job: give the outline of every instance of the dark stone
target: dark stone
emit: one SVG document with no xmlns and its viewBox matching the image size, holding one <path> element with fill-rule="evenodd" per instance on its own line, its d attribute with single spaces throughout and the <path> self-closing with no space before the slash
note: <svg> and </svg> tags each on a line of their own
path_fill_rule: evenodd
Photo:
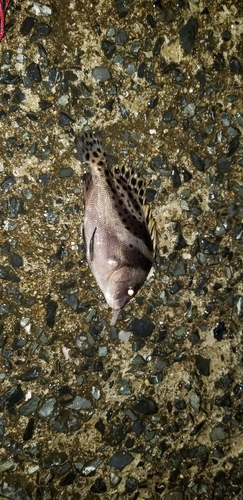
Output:
<svg viewBox="0 0 243 500">
<path fill-rule="evenodd" d="M 74 310 L 76 311 L 77 309 L 78 304 L 78 300 L 76 296 L 74 294 L 70 294 L 69 296 L 64 297 L 65 302 Z"/>
<path fill-rule="evenodd" d="M 238 134 L 237 136 L 233 137 L 230 142 L 228 147 L 227 156 L 228 157 L 232 155 L 232 154 L 236 152 L 239 147 L 240 144 Z"/>
<path fill-rule="evenodd" d="M 58 307 L 58 306 L 57 302 L 53 300 L 49 300 L 46 307 L 46 319 L 47 325 L 52 329 L 55 323 L 56 311 Z"/>
<path fill-rule="evenodd" d="M 48 25 L 45 23 L 37 23 L 35 26 L 35 32 L 40 36 L 46 36 L 52 32 L 52 28 Z"/>
<path fill-rule="evenodd" d="M 227 333 L 226 327 L 224 322 L 220 322 L 218 323 L 217 323 L 215 328 L 213 329 L 214 337 L 216 340 L 221 341 L 226 333 Z"/>
<path fill-rule="evenodd" d="M 42 81 L 42 79 L 39 65 L 33 62 L 27 66 L 26 71 L 27 76 L 31 79 L 32 82 L 37 82 L 37 83 Z"/>
<path fill-rule="evenodd" d="M 26 97 L 24 93 L 18 88 L 16 88 L 13 93 L 11 97 L 11 102 L 13 102 L 15 104 L 19 104 L 24 101 Z"/>
<path fill-rule="evenodd" d="M 115 468 L 121 471 L 129 464 L 134 460 L 134 457 L 129 453 L 125 451 L 120 450 L 120 451 L 115 452 L 115 454 L 110 458 L 107 465 Z"/>
<path fill-rule="evenodd" d="M 40 57 L 44 59 L 47 57 L 47 52 L 44 46 L 42 45 L 44 44 L 38 43 L 37 45 Z"/>
<path fill-rule="evenodd" d="M 193 345 L 195 345 L 199 343 L 200 343 L 200 337 L 197 331 L 193 332 L 189 335 L 189 338 Z"/>
<path fill-rule="evenodd" d="M 145 62 L 141 62 L 139 66 L 138 67 L 137 74 L 138 78 L 143 78 L 145 75 L 146 66 Z"/>
<path fill-rule="evenodd" d="M 3 191 L 6 191 L 16 183 L 15 177 L 13 176 L 8 176 L 10 177 L 6 177 L 2 183 L 1 186 L 2 187 Z"/>
<path fill-rule="evenodd" d="M 243 225 L 242 223 L 237 225 L 233 228 L 232 233 L 232 237 L 237 240 L 239 240 L 243 238 Z"/>
<path fill-rule="evenodd" d="M 186 54 L 189 54 L 192 50 L 194 46 L 195 40 L 196 35 L 198 30 L 198 24 L 197 20 L 193 17 L 191 16 L 185 25 L 183 25 L 181 29 L 179 31 L 180 42 Z"/>
<path fill-rule="evenodd" d="M 220 246 L 216 243 L 208 241 L 205 237 L 204 239 L 202 239 L 200 243 L 201 243 L 201 248 L 204 253 L 207 254 L 215 255 L 219 253 L 220 251 Z"/>
<path fill-rule="evenodd" d="M 22 267 L 23 265 L 23 258 L 21 256 L 14 252 L 10 252 L 10 262 L 13 267 Z"/>
<path fill-rule="evenodd" d="M 144 428 L 143 421 L 141 420 L 137 420 L 133 425 L 132 430 L 135 434 L 137 437 L 141 436 L 141 435 L 143 432 Z"/>
<path fill-rule="evenodd" d="M 129 10 L 127 6 L 126 0 L 114 0 L 114 3 L 116 8 L 118 12 L 119 17 L 122 18 L 126 17 L 129 11 Z"/>
<path fill-rule="evenodd" d="M 17 218 L 19 214 L 23 213 L 24 211 L 24 202 L 22 198 L 16 197 L 11 197 L 8 204 L 9 206 L 10 214 L 11 218 Z"/>
<path fill-rule="evenodd" d="M 172 296 L 173 295 L 177 293 L 180 289 L 180 286 L 178 282 L 174 282 L 170 288 L 170 292 Z"/>
<path fill-rule="evenodd" d="M 226 30 L 222 32 L 221 37 L 223 41 L 229 41 L 231 38 L 231 33 L 227 30 Z"/>
<path fill-rule="evenodd" d="M 164 123 L 170 123 L 172 121 L 173 115 L 171 110 L 169 109 L 164 111 L 162 119 L 163 119 Z"/>
<path fill-rule="evenodd" d="M 135 402 L 133 406 L 135 411 L 141 414 L 146 415 L 152 415 L 158 412 L 158 406 L 156 402 L 152 399 L 145 396 L 143 396 Z"/>
<path fill-rule="evenodd" d="M 182 173 L 184 181 L 185 182 L 187 182 L 191 180 L 192 179 L 192 175 L 189 171 L 184 168 L 182 168 Z"/>
<path fill-rule="evenodd" d="M 76 281 L 77 280 L 71 279 L 67 282 L 64 282 L 60 284 L 60 290 L 66 290 L 73 287 L 74 285 L 75 287 Z"/>
<path fill-rule="evenodd" d="M 26 17 L 22 24 L 21 28 L 20 29 L 20 33 L 25 36 L 29 34 L 36 21 L 34 17 L 29 16 L 27 17 Z"/>
<path fill-rule="evenodd" d="M 128 117 L 128 113 L 126 109 L 123 105 L 119 105 L 119 110 L 122 117 L 122 118 L 127 119 Z"/>
<path fill-rule="evenodd" d="M 105 432 L 105 426 L 102 419 L 101 418 L 96 422 L 95 427 L 102 435 L 103 436 Z"/>
<path fill-rule="evenodd" d="M 227 393 L 220 397 L 216 397 L 215 400 L 215 405 L 225 407 L 231 407 L 232 403 L 230 394 L 228 393 Z"/>
<path fill-rule="evenodd" d="M 23 381 L 31 381 L 35 380 L 40 376 L 41 372 L 41 367 L 37 366 L 35 366 L 30 368 L 20 376 L 20 379 Z"/>
<path fill-rule="evenodd" d="M 205 165 L 204 160 L 199 157 L 194 151 L 191 151 L 190 155 L 193 163 L 197 170 L 203 172 L 205 171 Z"/>
<path fill-rule="evenodd" d="M 132 321 L 128 328 L 128 331 L 132 331 L 135 336 L 143 337 L 147 337 L 152 335 L 153 332 L 155 327 L 154 323 L 150 320 L 144 316 L 144 317 L 140 319 L 136 318 Z"/>
<path fill-rule="evenodd" d="M 4 73 L 3 72 L 0 76 L 0 84 L 9 85 L 15 85 L 19 82 L 20 78 L 18 75 L 13 75 L 8 72 Z"/>
<path fill-rule="evenodd" d="M 39 108 L 44 111 L 44 110 L 52 107 L 52 102 L 48 101 L 39 101 Z"/>
<path fill-rule="evenodd" d="M 146 191 L 146 203 L 149 203 L 153 201 L 157 192 L 156 190 L 151 188 L 147 188 Z"/>
<path fill-rule="evenodd" d="M 26 441 L 31 440 L 33 436 L 35 423 L 35 420 L 32 416 L 29 420 L 24 432 L 23 436 L 23 440 Z"/>
<path fill-rule="evenodd" d="M 63 386 L 58 389 L 58 397 L 61 404 L 66 405 L 71 403 L 69 402 L 72 402 L 75 396 L 75 394 L 73 390 L 68 386 Z"/>
<path fill-rule="evenodd" d="M 158 38 L 157 39 L 154 46 L 153 51 L 153 55 L 155 56 L 159 56 L 160 54 L 160 52 L 161 48 L 165 41 L 165 39 L 163 36 Z"/>
<path fill-rule="evenodd" d="M 59 121 L 59 125 L 63 127 L 75 123 L 75 120 L 69 116 L 65 113 L 61 112 L 60 114 Z"/>
<path fill-rule="evenodd" d="M 190 434 L 190 436 L 195 436 L 193 435 L 199 434 L 197 433 L 201 430 L 205 423 L 205 420 L 204 420 L 200 422 L 193 428 L 193 429 Z"/>
<path fill-rule="evenodd" d="M 127 477 L 125 487 L 126 493 L 130 494 L 137 490 L 138 483 L 136 479 L 132 477 Z"/>
<path fill-rule="evenodd" d="M 186 407 L 187 406 L 185 400 L 183 399 L 178 398 L 180 397 L 175 397 L 174 400 L 174 405 L 177 410 L 184 410 Z"/>
<path fill-rule="evenodd" d="M 196 355 L 195 358 L 196 363 L 196 367 L 200 374 L 204 376 L 209 376 L 210 374 L 210 359 L 202 357 L 201 355 Z"/>
<path fill-rule="evenodd" d="M 95 348 L 91 347 L 86 348 L 82 349 L 82 355 L 86 357 L 94 357 L 96 352 Z"/>
<path fill-rule="evenodd" d="M 12 349 L 15 351 L 20 349 L 25 346 L 28 342 L 28 338 L 26 337 L 19 337 L 21 338 L 15 337 L 12 344 Z"/>
<path fill-rule="evenodd" d="M 171 174 L 173 188 L 177 188 L 181 186 L 181 181 L 180 177 L 179 172 L 176 166 L 173 166 Z"/>
<path fill-rule="evenodd" d="M 90 488 L 90 491 L 93 493 L 99 494 L 104 493 L 107 491 L 107 488 L 105 483 L 102 478 L 96 478 L 95 482 L 93 484 Z"/>
<path fill-rule="evenodd" d="M 21 388 L 21 385 L 17 385 L 13 386 L 0 396 L 0 400 L 1 404 L 4 408 L 8 409 L 12 407 L 17 403 L 21 401 L 24 397 L 24 393 Z"/>
<path fill-rule="evenodd" d="M 228 173 L 230 171 L 231 165 L 229 160 L 224 156 L 219 156 L 221 157 L 217 158 L 217 168 L 218 172 L 223 173 Z"/>
<path fill-rule="evenodd" d="M 175 251 L 180 250 L 188 246 L 188 245 L 185 239 L 181 233 L 179 233 L 177 237 L 175 242 L 174 249 Z"/>
<path fill-rule="evenodd" d="M 149 109 L 153 109 L 157 106 L 158 102 L 158 96 L 156 96 L 152 97 L 148 102 L 147 105 Z"/>
<path fill-rule="evenodd" d="M 55 85 L 55 84 L 60 82 L 61 78 L 61 74 L 59 70 L 56 68 L 54 67 L 50 69 L 49 74 L 49 79 L 52 84 Z"/>
<path fill-rule="evenodd" d="M 101 43 L 101 47 L 104 54 L 107 59 L 111 59 L 115 53 L 116 51 L 116 45 L 114 42 L 107 40 L 103 40 Z"/>
<path fill-rule="evenodd" d="M 240 60 L 238 58 L 233 56 L 230 60 L 229 63 L 230 71 L 233 73 L 237 74 L 241 74 L 243 73 L 243 69 Z"/>
<path fill-rule="evenodd" d="M 126 31 L 122 28 L 121 28 L 118 33 L 116 39 L 116 41 L 115 39 L 117 45 L 125 45 L 125 44 L 127 40 L 127 36 Z"/>
<path fill-rule="evenodd" d="M 68 82 L 74 82 L 78 80 L 78 75 L 72 71 L 71 70 L 67 70 L 66 72 L 65 70 L 64 76 L 64 80 L 66 80 Z"/>
<path fill-rule="evenodd" d="M 151 84 L 155 83 L 155 76 L 154 72 L 150 71 L 145 71 L 145 78 L 149 84 Z"/>
<path fill-rule="evenodd" d="M 74 483 L 76 477 L 76 473 L 74 471 L 70 471 L 66 476 L 61 479 L 59 484 L 61 485 L 59 486 L 65 486 L 73 484 L 73 481 Z"/>
<path fill-rule="evenodd" d="M 20 280 L 20 278 L 14 273 L 10 267 L 6 266 L 4 266 L 0 265 L 0 279 L 7 280 L 5 281 L 19 282 Z"/>
</svg>

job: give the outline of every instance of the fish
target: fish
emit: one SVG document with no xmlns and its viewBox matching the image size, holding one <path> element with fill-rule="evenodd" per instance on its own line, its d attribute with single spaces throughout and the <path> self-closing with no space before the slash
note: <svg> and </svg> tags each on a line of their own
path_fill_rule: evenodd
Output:
<svg viewBox="0 0 243 500">
<path fill-rule="evenodd" d="M 84 178 L 84 209 L 83 232 L 87 261 L 91 271 L 104 296 L 108 306 L 112 308 L 113 312 L 110 324 L 115 325 L 121 310 L 136 294 L 143 284 L 152 266 L 156 247 L 156 238 L 155 223 L 149 206 L 145 200 L 145 185 L 143 180 L 133 168 L 130 169 L 124 166 L 116 166 L 110 167 L 107 162 L 103 144 L 101 131 L 89 131 L 75 137 L 74 144 L 80 158 L 87 168 Z"/>
</svg>

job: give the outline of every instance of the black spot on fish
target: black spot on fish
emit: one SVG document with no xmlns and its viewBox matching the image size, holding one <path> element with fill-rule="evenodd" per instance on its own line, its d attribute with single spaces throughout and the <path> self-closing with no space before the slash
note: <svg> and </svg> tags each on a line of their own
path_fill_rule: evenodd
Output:
<svg viewBox="0 0 243 500">
<path fill-rule="evenodd" d="M 85 159 L 88 163 L 90 159 L 90 154 L 87 152 L 85 156 Z"/>
<path fill-rule="evenodd" d="M 143 182 L 144 181 L 140 180 L 138 182 L 138 186 L 140 189 L 143 185 Z"/>
<path fill-rule="evenodd" d="M 98 163 L 98 165 L 103 167 L 104 165 L 104 163 L 101 159 Z"/>
<path fill-rule="evenodd" d="M 131 180 L 132 185 L 135 186 L 136 184 L 136 179 L 133 177 Z"/>
<path fill-rule="evenodd" d="M 93 154 L 94 157 L 97 158 L 100 156 L 98 154 L 97 151 L 94 151 Z"/>
</svg>

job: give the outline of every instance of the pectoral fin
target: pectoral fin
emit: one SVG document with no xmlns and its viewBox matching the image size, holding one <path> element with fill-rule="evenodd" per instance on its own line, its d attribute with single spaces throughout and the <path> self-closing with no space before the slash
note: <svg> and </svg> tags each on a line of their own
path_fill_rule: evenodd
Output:
<svg viewBox="0 0 243 500">
<path fill-rule="evenodd" d="M 97 228 L 96 226 L 93 232 L 92 236 L 89 243 L 89 250 L 90 260 L 93 261 L 94 253 L 94 241 L 95 235 Z"/>
</svg>

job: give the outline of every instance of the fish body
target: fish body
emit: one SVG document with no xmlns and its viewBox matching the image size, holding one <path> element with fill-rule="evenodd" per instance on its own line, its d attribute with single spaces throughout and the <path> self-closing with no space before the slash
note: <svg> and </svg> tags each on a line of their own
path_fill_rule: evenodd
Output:
<svg viewBox="0 0 243 500">
<path fill-rule="evenodd" d="M 84 183 L 84 236 L 86 248 L 86 257 L 91 270 L 99 286 L 105 297 L 107 303 L 113 310 L 111 324 L 115 324 L 120 311 L 129 300 L 134 297 L 146 279 L 152 265 L 155 247 L 155 228 L 149 207 L 145 203 L 145 190 L 143 181 L 135 174 L 134 170 L 128 170 L 124 167 L 109 168 L 103 146 L 101 132 L 87 132 L 82 136 L 76 136 L 75 141 L 75 146 L 81 159 L 87 166 Z"/>
</svg>

